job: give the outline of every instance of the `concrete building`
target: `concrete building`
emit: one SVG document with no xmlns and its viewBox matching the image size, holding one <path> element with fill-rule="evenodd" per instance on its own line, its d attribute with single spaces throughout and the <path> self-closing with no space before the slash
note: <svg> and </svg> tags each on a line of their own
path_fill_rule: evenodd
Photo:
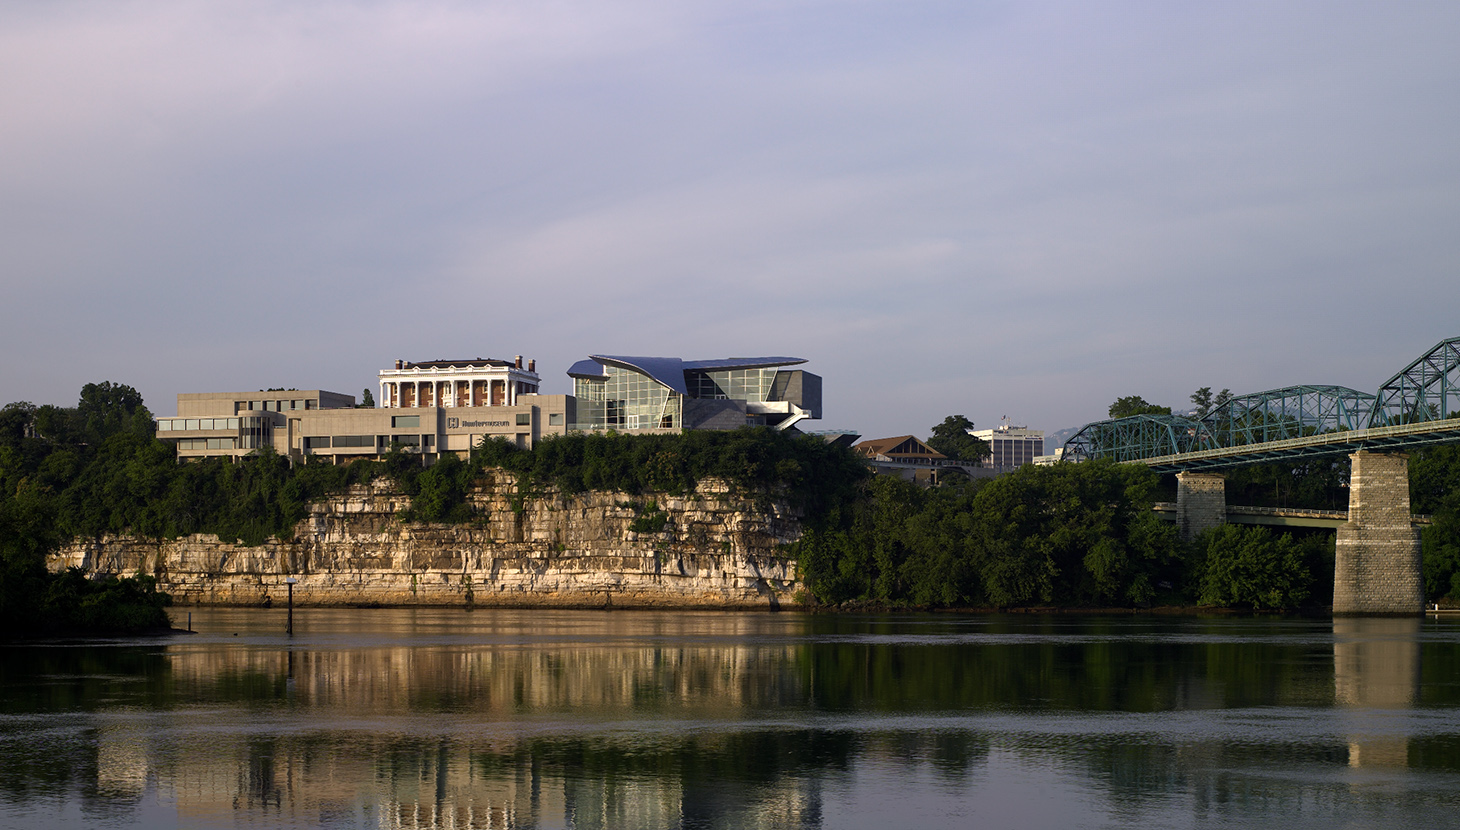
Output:
<svg viewBox="0 0 1460 830">
<path fill-rule="evenodd" d="M 394 368 L 380 371 L 381 408 L 355 408 L 354 396 L 320 390 L 279 390 L 264 392 L 178 394 L 178 417 L 157 418 L 157 438 L 175 443 L 182 461 L 213 457 L 239 457 L 265 447 L 297 461 L 316 455 L 338 462 L 385 455 L 394 445 L 421 455 L 427 463 L 447 451 L 464 456 L 485 437 L 498 437 L 529 448 L 546 435 L 565 433 L 576 415 L 572 396 L 537 394 L 539 379 L 530 360 L 525 367 L 520 356 L 513 361 L 492 360 L 433 361 L 415 364 L 397 360 Z"/>
<path fill-rule="evenodd" d="M 665 432 L 693 429 L 725 430 L 750 425 L 764 425 L 784 430 L 803 421 L 821 418 L 821 377 L 792 367 L 807 362 L 795 357 L 766 357 L 687 361 L 680 358 L 594 355 L 569 367 L 578 408 L 571 429 L 631 432 Z"/>
<path fill-rule="evenodd" d="M 1006 422 L 995 428 L 982 430 L 969 430 L 969 434 L 990 444 L 991 454 L 983 464 L 997 473 L 1009 472 L 1021 466 L 1034 463 L 1036 458 L 1043 455 L 1044 435 L 1043 430 L 1031 430 L 1023 426 L 1015 426 Z"/>
</svg>

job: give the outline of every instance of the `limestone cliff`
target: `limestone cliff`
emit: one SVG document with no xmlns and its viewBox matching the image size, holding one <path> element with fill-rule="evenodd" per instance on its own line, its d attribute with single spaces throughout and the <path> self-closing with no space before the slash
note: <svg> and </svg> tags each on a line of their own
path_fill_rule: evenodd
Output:
<svg viewBox="0 0 1460 830">
<path fill-rule="evenodd" d="M 288 539 L 253 547 L 224 543 L 211 534 L 162 541 L 123 537 L 75 541 L 50 558 L 50 568 L 80 567 L 98 574 L 152 573 L 179 604 L 255 605 L 284 602 L 287 576 L 297 579 L 293 599 L 300 605 L 443 605 L 597 607 L 777 607 L 797 589 L 794 564 L 781 548 L 801 535 L 799 518 L 784 502 L 757 503 L 719 482 L 705 482 L 686 496 L 635 496 L 598 492 L 563 494 L 551 490 L 523 497 L 507 473 L 490 474 L 470 496 L 479 519 L 473 524 L 402 523 L 397 517 L 410 501 L 384 478 L 319 503 Z"/>
</svg>

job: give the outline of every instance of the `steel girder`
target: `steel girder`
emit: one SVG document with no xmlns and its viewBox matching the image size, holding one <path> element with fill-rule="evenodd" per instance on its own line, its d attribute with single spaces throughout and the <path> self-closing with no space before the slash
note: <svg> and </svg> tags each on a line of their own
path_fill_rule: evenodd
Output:
<svg viewBox="0 0 1460 830">
<path fill-rule="evenodd" d="M 1162 456 L 1211 449 L 1217 447 L 1206 424 L 1182 416 L 1166 415 L 1138 415 L 1088 424 L 1065 443 L 1065 456 L 1079 460 L 1108 457 L 1118 461 L 1134 461 L 1155 456 Z"/>
<path fill-rule="evenodd" d="M 1145 415 L 1089 423 L 1065 443 L 1065 456 L 1073 460 L 1106 457 L 1122 462 L 1144 462 L 1161 471 L 1222 468 L 1254 463 L 1338 455 L 1364 448 L 1398 450 L 1431 444 L 1460 442 L 1460 337 L 1443 340 L 1380 387 L 1377 396 L 1340 386 L 1294 386 L 1231 398 L 1199 421 L 1172 415 Z"/>
<path fill-rule="evenodd" d="M 1441 341 L 1427 353 L 1414 361 L 1380 387 L 1372 422 L 1374 426 L 1441 420 L 1460 415 L 1460 337 Z"/>
<path fill-rule="evenodd" d="M 1341 386 L 1301 385 L 1233 397 L 1203 418 L 1220 447 L 1229 447 L 1290 439 L 1336 431 L 1362 429 L 1369 426 L 1376 399 L 1375 395 Z"/>
</svg>

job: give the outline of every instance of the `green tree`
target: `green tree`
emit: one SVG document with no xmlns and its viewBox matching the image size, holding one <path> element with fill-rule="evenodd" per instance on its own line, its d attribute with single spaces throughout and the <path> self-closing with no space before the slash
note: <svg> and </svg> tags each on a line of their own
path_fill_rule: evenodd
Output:
<svg viewBox="0 0 1460 830">
<path fill-rule="evenodd" d="M 1194 543 L 1204 558 L 1200 568 L 1199 601 L 1202 605 L 1250 607 L 1256 609 L 1282 609 L 1298 607 L 1310 596 L 1313 579 L 1307 563 L 1309 552 L 1306 547 L 1321 544 L 1317 539 L 1299 542 L 1289 533 L 1278 535 L 1264 528 L 1225 524 L 1204 532 Z"/>
<path fill-rule="evenodd" d="M 1198 419 L 1203 418 L 1215 409 L 1219 408 L 1233 397 L 1229 389 L 1224 389 L 1214 396 L 1210 387 L 1201 387 L 1189 397 L 1195 408 L 1195 415 Z"/>
<path fill-rule="evenodd" d="M 144 407 L 142 396 L 133 387 L 107 382 L 86 384 L 81 391 L 76 413 L 79 428 L 88 442 L 99 443 L 116 432 L 133 427 L 136 415 L 140 412 L 145 414 L 147 423 L 151 421 L 151 416 Z"/>
<path fill-rule="evenodd" d="M 1432 523 L 1421 531 L 1423 574 L 1426 597 L 1432 601 L 1448 598 L 1460 598 L 1460 445 L 1443 445 L 1417 450 L 1408 462 L 1410 481 L 1412 508 L 1415 513 L 1432 515 Z"/>
<path fill-rule="evenodd" d="M 1160 406 L 1147 402 L 1142 396 L 1126 396 L 1118 399 L 1110 405 L 1108 412 L 1110 418 L 1114 419 L 1142 415 L 1168 415 L 1172 413 L 1170 407 Z"/>
<path fill-rule="evenodd" d="M 375 408 L 376 404 L 371 391 L 369 388 L 364 388 L 362 392 L 361 402 L 357 408 Z"/>
<path fill-rule="evenodd" d="M 991 455 L 988 443 L 969 434 L 975 424 L 962 415 L 950 415 L 940 424 L 932 428 L 932 433 L 926 443 L 936 451 L 955 461 L 976 461 Z"/>
</svg>

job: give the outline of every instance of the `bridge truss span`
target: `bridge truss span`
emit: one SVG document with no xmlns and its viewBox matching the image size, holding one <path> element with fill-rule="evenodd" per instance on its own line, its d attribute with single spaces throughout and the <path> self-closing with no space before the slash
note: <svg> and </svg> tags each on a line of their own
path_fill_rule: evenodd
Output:
<svg viewBox="0 0 1460 830">
<path fill-rule="evenodd" d="M 1380 387 L 1373 425 L 1376 426 L 1448 419 L 1460 415 L 1460 337 L 1443 340 L 1427 353 L 1414 361 Z"/>
<path fill-rule="evenodd" d="M 1209 426 L 1218 446 L 1229 447 L 1273 442 L 1337 431 L 1362 429 L 1369 426 L 1376 399 L 1376 395 L 1341 386 L 1323 385 L 1304 385 L 1280 388 L 1231 398 L 1201 420 Z"/>
<path fill-rule="evenodd" d="M 1212 471 L 1249 464 L 1346 455 L 1362 450 L 1379 451 L 1401 451 L 1434 444 L 1460 442 L 1460 418 L 1445 421 L 1416 423 L 1328 433 L 1276 441 L 1134 459 L 1131 463 L 1145 464 L 1157 472 Z"/>
<path fill-rule="evenodd" d="M 1460 337 L 1445 339 L 1383 384 L 1376 395 L 1336 385 L 1299 385 L 1232 397 L 1199 418 L 1174 415 L 1144 415 L 1093 422 L 1082 427 L 1065 445 L 1065 458 L 1073 460 L 1108 458 L 1123 463 L 1142 463 L 1165 472 L 1193 471 L 1351 453 L 1362 449 L 1396 451 L 1437 443 L 1460 442 Z"/>
</svg>

